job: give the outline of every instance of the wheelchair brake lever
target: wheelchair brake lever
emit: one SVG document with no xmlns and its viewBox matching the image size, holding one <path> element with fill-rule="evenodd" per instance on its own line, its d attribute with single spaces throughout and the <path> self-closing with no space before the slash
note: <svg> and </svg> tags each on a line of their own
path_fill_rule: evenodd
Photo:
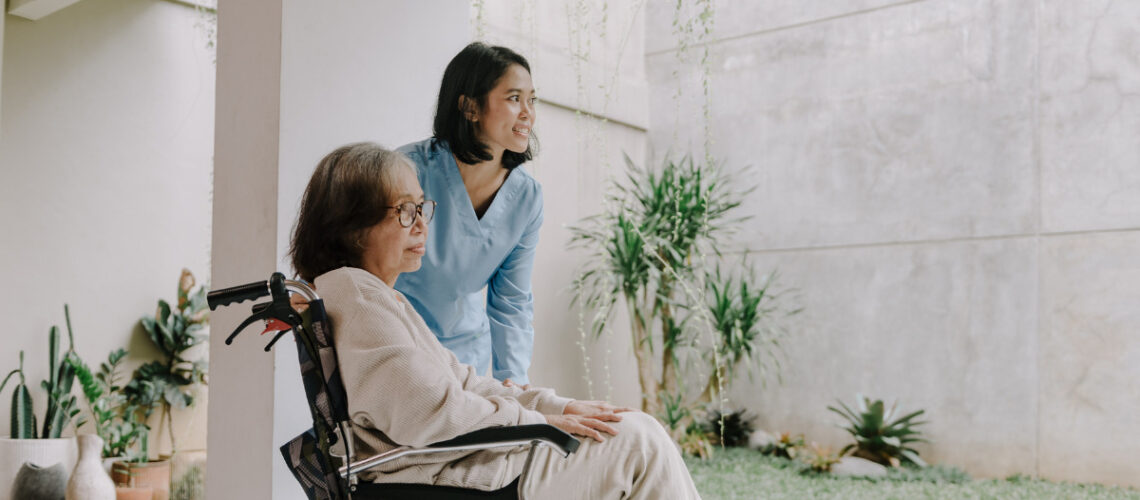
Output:
<svg viewBox="0 0 1140 500">
<path fill-rule="evenodd" d="M 294 330 L 282 330 L 277 332 L 277 333 L 265 347 L 264 350 L 266 352 L 270 352 L 274 344 L 283 336 L 288 333 Z"/>
<path fill-rule="evenodd" d="M 285 333 L 300 326 L 303 321 L 299 314 L 293 309 L 289 299 L 289 295 L 284 283 L 284 275 L 280 273 L 274 273 L 268 282 L 272 298 L 270 302 L 255 304 L 252 308 L 253 314 L 244 321 L 225 341 L 228 346 L 240 332 L 253 323 L 260 320 L 268 321 L 275 319 L 284 323 L 291 327 L 289 330 L 280 330 L 264 349 L 268 352 L 280 337 Z"/>
</svg>

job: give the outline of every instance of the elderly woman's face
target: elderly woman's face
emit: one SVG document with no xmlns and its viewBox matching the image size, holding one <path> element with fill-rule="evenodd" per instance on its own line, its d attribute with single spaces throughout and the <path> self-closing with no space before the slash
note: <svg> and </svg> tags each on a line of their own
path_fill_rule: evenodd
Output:
<svg viewBox="0 0 1140 500">
<path fill-rule="evenodd" d="M 388 212 L 383 220 L 368 230 L 361 260 L 364 269 L 379 277 L 390 286 L 394 286 L 399 273 L 417 271 L 421 265 L 421 259 L 425 252 L 425 244 L 428 228 L 422 217 L 416 217 L 415 222 L 409 227 L 402 227 L 399 221 L 399 215 L 395 208 L 388 208 Z M 413 171 L 409 168 L 399 168 L 392 190 L 391 206 L 396 206 L 409 201 L 419 203 L 424 200 L 424 194 Z"/>
</svg>

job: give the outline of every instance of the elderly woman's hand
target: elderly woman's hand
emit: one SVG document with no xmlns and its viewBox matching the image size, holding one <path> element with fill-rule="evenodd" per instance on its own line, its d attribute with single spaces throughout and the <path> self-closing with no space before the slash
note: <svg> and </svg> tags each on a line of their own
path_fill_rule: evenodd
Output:
<svg viewBox="0 0 1140 500">
<path fill-rule="evenodd" d="M 567 404 L 563 413 L 565 415 L 578 415 L 593 418 L 604 421 L 621 421 L 621 417 L 619 413 L 634 411 L 632 408 L 615 406 L 603 401 L 587 401 L 575 400 Z"/>
<path fill-rule="evenodd" d="M 604 442 L 604 438 L 602 432 L 612 435 L 616 435 L 618 431 L 613 427 L 609 425 L 597 418 L 569 414 L 559 415 L 549 415 L 544 415 L 548 423 L 570 434 L 575 435 L 592 438 L 600 442 Z"/>
<path fill-rule="evenodd" d="M 529 390 L 532 386 L 529 384 L 521 385 L 521 386 L 515 383 L 509 378 L 503 380 L 502 385 L 506 387 L 518 387 L 523 390 Z"/>
</svg>

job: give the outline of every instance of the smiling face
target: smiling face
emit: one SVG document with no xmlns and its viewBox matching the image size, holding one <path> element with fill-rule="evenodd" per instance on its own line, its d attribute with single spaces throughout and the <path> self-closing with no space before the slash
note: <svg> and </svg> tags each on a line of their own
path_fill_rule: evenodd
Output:
<svg viewBox="0 0 1140 500">
<path fill-rule="evenodd" d="M 364 250 L 361 255 L 361 267 L 380 278 L 390 286 L 394 285 L 400 273 L 417 271 L 421 266 L 421 259 L 425 252 L 425 243 L 428 229 L 423 217 L 418 217 L 410 227 L 401 227 L 397 210 L 391 207 L 382 221 L 367 230 L 363 243 Z M 424 194 L 412 169 L 405 166 L 395 174 L 391 187 L 391 205 L 396 206 L 409 201 L 419 203 L 424 200 Z"/>
<path fill-rule="evenodd" d="M 499 79 L 483 100 L 482 105 L 475 116 L 475 123 L 479 140 L 490 148 L 495 158 L 500 158 L 504 150 L 520 153 L 525 153 L 529 145 L 529 137 L 536 118 L 535 111 L 536 94 L 530 73 L 522 65 L 512 64 Z"/>
</svg>

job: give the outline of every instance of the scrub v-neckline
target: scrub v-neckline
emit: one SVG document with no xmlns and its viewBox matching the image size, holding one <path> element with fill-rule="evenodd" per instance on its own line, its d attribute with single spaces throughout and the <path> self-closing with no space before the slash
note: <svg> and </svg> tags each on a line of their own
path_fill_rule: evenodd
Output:
<svg viewBox="0 0 1140 500">
<path fill-rule="evenodd" d="M 459 169 L 460 168 L 453 154 L 448 151 L 449 162 L 451 167 L 448 173 L 448 178 L 453 198 L 458 205 L 465 206 L 460 210 L 465 218 L 482 232 L 496 225 L 497 221 L 501 218 L 500 214 L 504 209 L 500 208 L 507 203 L 503 198 L 513 198 L 516 175 L 509 171 L 502 184 L 493 197 L 490 204 L 481 218 L 477 216 L 473 203 L 468 193 Z"/>
</svg>

